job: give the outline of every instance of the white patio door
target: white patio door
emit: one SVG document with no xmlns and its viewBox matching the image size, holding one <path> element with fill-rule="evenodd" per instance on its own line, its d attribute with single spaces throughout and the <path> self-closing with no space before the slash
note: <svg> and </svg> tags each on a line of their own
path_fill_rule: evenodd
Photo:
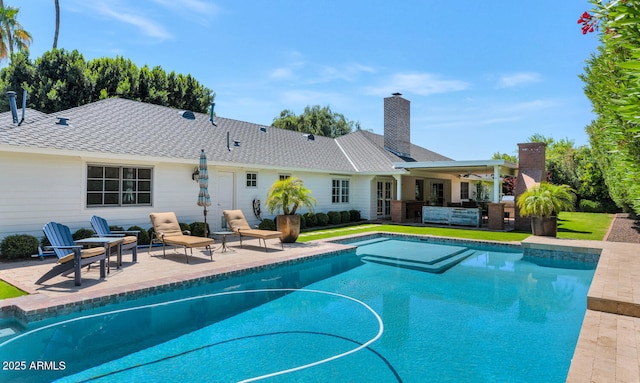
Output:
<svg viewBox="0 0 640 383">
<path fill-rule="evenodd" d="M 219 218 L 214 222 L 218 229 L 227 229 L 223 226 L 227 223 L 224 223 L 222 211 L 234 209 L 235 204 L 234 201 L 235 191 L 234 172 L 218 172 L 217 191 L 216 202 L 217 200 L 217 215 Z"/>
</svg>

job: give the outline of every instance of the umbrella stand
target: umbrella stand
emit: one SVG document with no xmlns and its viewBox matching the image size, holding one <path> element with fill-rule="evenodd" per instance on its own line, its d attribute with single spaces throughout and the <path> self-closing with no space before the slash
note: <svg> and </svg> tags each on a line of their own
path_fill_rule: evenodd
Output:
<svg viewBox="0 0 640 383">
<path fill-rule="evenodd" d="M 207 228 L 207 208 L 208 207 L 204 206 L 204 235 L 207 239 L 209 234 Z"/>
</svg>

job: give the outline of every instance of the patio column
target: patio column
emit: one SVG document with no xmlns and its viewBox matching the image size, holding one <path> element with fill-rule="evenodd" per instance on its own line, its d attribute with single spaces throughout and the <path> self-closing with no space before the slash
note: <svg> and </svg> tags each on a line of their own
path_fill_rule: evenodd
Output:
<svg viewBox="0 0 640 383">
<path fill-rule="evenodd" d="M 402 176 L 400 175 L 393 175 L 393 176 L 396 181 L 396 194 L 395 199 L 400 200 L 402 199 Z"/>
<path fill-rule="evenodd" d="M 500 179 L 500 169 L 499 165 L 494 165 L 494 171 L 493 198 L 493 203 L 499 203 L 500 201 L 501 182 Z"/>
</svg>

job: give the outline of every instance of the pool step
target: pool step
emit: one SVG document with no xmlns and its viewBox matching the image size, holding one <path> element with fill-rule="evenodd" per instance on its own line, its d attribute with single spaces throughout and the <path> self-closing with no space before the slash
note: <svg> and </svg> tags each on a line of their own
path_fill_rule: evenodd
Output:
<svg viewBox="0 0 640 383">
<path fill-rule="evenodd" d="M 350 245 L 360 246 L 367 245 L 380 242 L 388 241 L 390 238 L 386 237 L 377 237 L 379 238 L 367 239 L 369 240 L 364 240 L 348 243 Z"/>
<path fill-rule="evenodd" d="M 439 257 L 426 260 L 421 259 L 415 256 L 409 256 L 399 255 L 394 257 L 390 256 L 370 255 L 365 255 L 361 257 L 363 261 L 411 269 L 433 273 L 442 273 L 472 255 L 477 251 L 465 248 L 465 249 L 446 254 Z"/>
<path fill-rule="evenodd" d="M 9 327 L 5 328 L 0 328 L 0 338 L 16 334 L 16 332 L 13 328 Z"/>
</svg>

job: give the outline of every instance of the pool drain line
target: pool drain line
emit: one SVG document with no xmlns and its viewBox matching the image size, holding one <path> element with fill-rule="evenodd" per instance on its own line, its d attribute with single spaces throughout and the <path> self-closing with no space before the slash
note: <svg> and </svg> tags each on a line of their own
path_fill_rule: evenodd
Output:
<svg viewBox="0 0 640 383">
<path fill-rule="evenodd" d="M 176 300 L 116 310 L 73 318 L 60 322 L 54 323 L 35 329 L 23 333 L 0 344 L 0 348 L 19 339 L 40 331 L 61 325 L 92 318 L 149 308 L 169 305 L 175 303 L 226 295 L 267 292 L 304 292 L 328 295 L 350 300 L 359 304 L 364 307 L 372 313 L 378 322 L 379 326 L 378 332 L 373 338 L 353 349 L 321 360 L 296 367 L 254 377 L 239 381 L 239 383 L 251 382 L 294 372 L 320 365 L 344 357 L 362 350 L 366 348 L 380 338 L 384 331 L 384 325 L 382 320 L 378 313 L 365 303 L 353 297 L 342 294 L 319 290 L 307 289 L 281 288 L 274 289 L 262 289 L 231 291 L 189 297 Z"/>
</svg>

